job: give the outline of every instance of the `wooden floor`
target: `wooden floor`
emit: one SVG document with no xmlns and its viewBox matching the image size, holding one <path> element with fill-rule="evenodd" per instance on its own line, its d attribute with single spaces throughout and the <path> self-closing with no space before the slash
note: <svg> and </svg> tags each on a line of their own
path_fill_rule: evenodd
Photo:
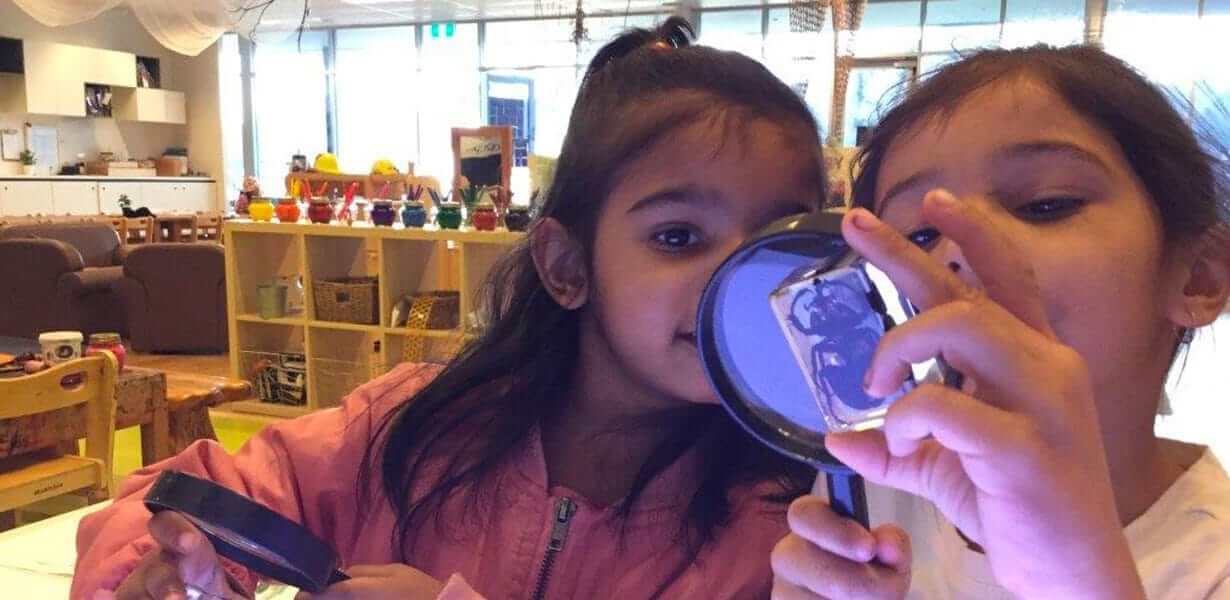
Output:
<svg viewBox="0 0 1230 600">
<path fill-rule="evenodd" d="M 203 375 L 226 377 L 230 377 L 230 367 L 228 355 L 224 354 L 210 355 L 183 355 L 149 354 L 136 353 L 129 351 L 126 364 L 166 371 L 175 371 L 193 373 Z"/>
</svg>

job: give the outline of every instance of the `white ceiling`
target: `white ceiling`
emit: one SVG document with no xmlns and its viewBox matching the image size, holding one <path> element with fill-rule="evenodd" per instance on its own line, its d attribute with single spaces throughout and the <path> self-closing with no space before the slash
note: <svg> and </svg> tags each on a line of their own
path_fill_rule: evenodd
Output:
<svg viewBox="0 0 1230 600">
<path fill-rule="evenodd" d="M 576 0 L 308 0 L 310 4 L 310 27 L 380 24 L 458 20 L 472 20 L 482 18 L 571 17 L 576 11 Z M 618 15 L 627 12 L 673 12 L 678 0 L 583 0 L 584 11 L 589 15 Z M 757 5 L 765 0 L 702 0 L 694 3 L 706 7 Z M 303 0 L 278 0 L 285 3 L 300 4 Z"/>
</svg>

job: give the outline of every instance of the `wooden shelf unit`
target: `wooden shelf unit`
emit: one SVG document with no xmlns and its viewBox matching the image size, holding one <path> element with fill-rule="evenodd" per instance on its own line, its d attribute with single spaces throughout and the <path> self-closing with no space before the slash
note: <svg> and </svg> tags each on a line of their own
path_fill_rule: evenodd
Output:
<svg viewBox="0 0 1230 600">
<path fill-rule="evenodd" d="M 227 301 L 231 371 L 235 378 L 249 379 L 252 353 L 302 353 L 306 359 L 306 407 L 251 401 L 234 404 L 234 410 L 288 418 L 335 405 L 354 388 L 400 363 L 407 344 L 415 344 L 429 360 L 445 361 L 471 333 L 466 328 L 482 282 L 494 264 L 525 237 L 523 233 L 437 230 L 394 227 L 267 223 L 235 220 L 225 221 Z M 378 276 L 379 323 L 371 325 L 317 320 L 312 288 L 314 280 L 359 276 Z M 390 325 L 391 310 L 403 295 L 436 290 L 459 291 L 461 327 L 454 330 L 414 330 Z M 263 320 L 259 315 L 257 286 L 274 278 L 303 278 L 303 311 L 280 318 Z"/>
</svg>

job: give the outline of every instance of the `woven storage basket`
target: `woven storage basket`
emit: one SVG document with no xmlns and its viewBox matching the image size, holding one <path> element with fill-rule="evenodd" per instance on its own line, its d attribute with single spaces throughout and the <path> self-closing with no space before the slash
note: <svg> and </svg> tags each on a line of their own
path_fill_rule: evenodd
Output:
<svg viewBox="0 0 1230 600">
<path fill-rule="evenodd" d="M 313 286 L 316 316 L 318 320 L 372 325 L 378 322 L 378 303 L 377 299 L 378 279 L 373 277 L 362 277 L 325 280 L 316 281 Z"/>
<path fill-rule="evenodd" d="M 456 291 L 426 291 L 410 295 L 410 305 L 407 320 L 407 327 L 411 329 L 448 330 L 459 328 L 460 322 L 460 294 Z"/>
</svg>

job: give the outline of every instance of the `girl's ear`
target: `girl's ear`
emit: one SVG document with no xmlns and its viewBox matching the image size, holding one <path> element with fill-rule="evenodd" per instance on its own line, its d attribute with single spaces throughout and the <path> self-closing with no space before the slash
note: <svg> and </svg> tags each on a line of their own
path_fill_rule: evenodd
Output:
<svg viewBox="0 0 1230 600">
<path fill-rule="evenodd" d="M 1169 319 L 1181 327 L 1191 329 L 1213 323 L 1226 308 L 1230 293 L 1230 245 L 1225 237 L 1216 233 L 1209 233 L 1178 253 L 1175 273 L 1178 285 L 1170 286 L 1171 291 L 1166 308 Z"/>
<path fill-rule="evenodd" d="M 538 274 L 547 291 L 560 306 L 569 310 L 575 310 L 585 305 L 588 299 L 588 266 L 583 248 L 559 222 L 551 218 L 544 218 L 533 229 L 530 235 L 531 254 Z"/>
</svg>

